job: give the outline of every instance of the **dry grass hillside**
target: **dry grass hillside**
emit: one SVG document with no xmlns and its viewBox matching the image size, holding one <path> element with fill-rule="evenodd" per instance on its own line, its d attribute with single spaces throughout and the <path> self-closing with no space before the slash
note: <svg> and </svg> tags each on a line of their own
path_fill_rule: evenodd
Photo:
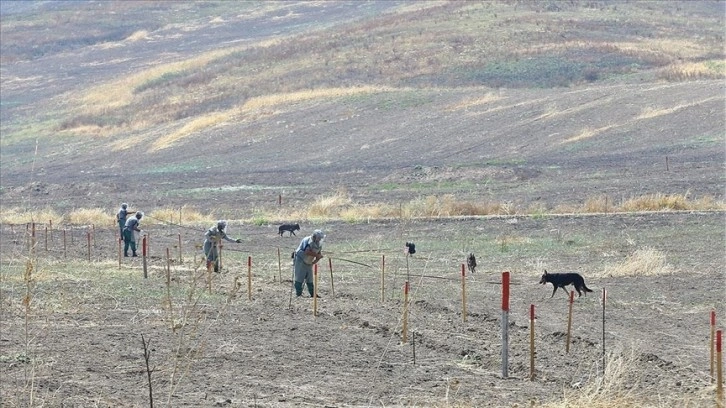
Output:
<svg viewBox="0 0 726 408">
<path fill-rule="evenodd" d="M 369 407 L 373 406 L 440 407 L 632 408 L 713 407 L 717 390 L 709 354 L 709 313 L 723 326 L 725 307 L 726 56 L 724 48 L 726 1 L 662 1 L 517 0 L 485 1 L 0 1 L 0 407 Z M 321 298 L 293 297 L 289 254 L 314 227 L 326 230 L 318 289 Z M 124 257 L 114 215 L 121 201 L 146 213 L 141 223 L 149 245 L 136 256 Z M 201 246 L 206 229 L 222 217 L 229 221 L 228 233 L 239 242 L 224 243 L 220 274 L 205 267 Z M 544 271 L 581 273 L 592 291 L 573 300 L 539 281 Z M 511 306 L 507 326 L 501 310 L 502 272 L 511 273 Z M 277 234 L 280 222 L 300 222 L 297 236 Z M 478 259 L 476 273 L 461 273 L 470 252 Z M 416 254 L 403 253 L 407 242 L 416 242 Z M 599 297 L 607 289 L 607 314 Z M 510 343 L 502 354 L 504 327 Z"/>
<path fill-rule="evenodd" d="M 137 2 L 2 2 L 2 197 L 5 207 L 53 207 L 64 213 L 80 205 L 113 209 L 121 200 L 142 207 L 195 205 L 202 211 L 223 207 L 235 215 L 276 204 L 280 194 L 292 202 L 304 202 L 345 189 L 355 202 L 400 204 L 416 197 L 453 195 L 462 201 L 493 201 L 524 209 L 582 205 L 588 200 L 606 196 L 613 203 L 651 194 L 684 195 L 694 199 L 723 198 L 724 163 L 724 3 L 719 1 L 657 2 L 397 2 L 371 2 L 157 3 Z"/>
</svg>

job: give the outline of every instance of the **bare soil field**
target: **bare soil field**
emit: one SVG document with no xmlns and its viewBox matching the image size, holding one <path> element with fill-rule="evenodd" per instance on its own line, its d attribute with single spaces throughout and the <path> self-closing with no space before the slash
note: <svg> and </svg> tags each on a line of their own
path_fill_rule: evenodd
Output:
<svg viewBox="0 0 726 408">
<path fill-rule="evenodd" d="M 413 407 L 713 407 L 715 388 L 709 377 L 709 312 L 716 311 L 720 328 L 726 314 L 726 218 L 723 210 L 726 176 L 726 89 L 723 45 L 724 1 L 665 2 L 359 1 L 293 2 L 1 2 L 0 87 L 0 407 L 147 407 L 284 407 L 408 406 Z M 490 216 L 346 217 L 309 211 L 312 205 L 339 193 L 347 199 L 339 208 L 357 210 L 447 200 L 462 205 L 500 205 Z M 315 316 L 311 297 L 291 298 L 290 251 L 317 227 L 327 232 Z M 222 273 L 212 275 L 210 290 L 198 248 L 209 225 L 152 218 L 156 211 L 185 208 L 211 219 L 229 219 L 229 234 L 243 242 L 225 245 Z M 117 229 L 110 220 L 121 202 L 146 213 L 142 227 L 150 236 L 147 278 L 140 257 L 118 258 Z M 544 271 L 581 273 L 593 292 L 575 299 L 567 352 L 568 297 L 538 283 Z M 613 212 L 624 200 L 652 196 L 676 196 L 688 202 L 716 203 L 703 211 Z M 507 376 L 502 375 L 501 279 L 504 271 L 512 273 Z M 465 277 L 466 313 L 462 301 L 461 265 L 470 251 L 477 255 L 479 269 Z M 530 380 L 530 306 L 535 305 L 535 378 Z M 71 222 L 73 216 L 87 210 L 105 215 L 109 223 Z M 299 236 L 277 236 L 278 223 L 300 222 Z M 30 215 L 36 223 L 35 251 L 29 250 L 29 226 L 16 218 Z M 411 286 L 405 343 L 403 339 L 404 281 Z M 602 212 L 572 214 L 592 200 L 605 201 Z M 415 242 L 418 253 L 405 257 L 404 243 Z M 54 212 L 61 221 L 38 220 L 43 211 Z M 605 327 L 600 296 L 607 289 Z"/>
<path fill-rule="evenodd" d="M 22 303 L 27 290 L 23 278 L 23 229 L 2 228 L 2 310 L 0 344 L 3 406 L 67 406 L 138 407 L 150 405 L 142 336 L 148 342 L 154 403 L 180 407 L 245 406 L 534 406 L 568 400 L 576 406 L 587 406 L 580 398 L 602 378 L 603 325 L 600 292 L 607 288 L 605 340 L 607 370 L 621 370 L 611 392 L 620 396 L 612 404 L 633 403 L 637 406 L 713 406 L 714 387 L 709 380 L 709 311 L 724 316 L 723 212 L 466 219 L 396 220 L 357 224 L 335 222 L 304 226 L 300 235 L 318 226 L 327 230 L 325 249 L 332 260 L 319 268 L 317 316 L 313 315 L 313 299 L 291 297 L 289 253 L 301 237 L 279 237 L 274 226 L 230 225 L 230 235 L 243 237 L 243 243 L 225 245 L 222 274 L 214 274 L 212 294 L 206 293 L 204 271 L 193 272 L 204 227 L 155 224 L 144 226 L 150 237 L 148 278 L 144 279 L 141 258 L 126 258 L 117 267 L 115 229 L 96 228 L 88 264 L 85 230 L 67 231 L 65 259 L 58 229 L 45 250 L 45 235 L 39 235 L 37 261 L 33 263 L 31 298 L 27 312 Z M 537 285 L 543 269 L 580 272 L 593 292 L 574 300 L 570 349 L 566 352 L 568 297 L 560 290 L 551 298 L 552 287 Z M 653 276 L 609 276 L 637 250 L 648 247 L 666 255 L 663 267 Z M 501 375 L 501 272 L 510 271 L 512 280 L 507 379 Z M 469 251 L 477 253 L 479 268 L 466 277 L 466 322 L 462 316 L 460 265 Z M 536 305 L 535 379 L 529 380 L 529 305 Z M 403 283 L 408 279 L 411 285 L 406 344 L 402 343 Z M 405 241 L 416 242 L 417 253 L 406 258 L 403 251 Z M 252 257 L 252 293 L 247 292 L 248 257 Z M 165 248 L 170 248 L 170 281 L 167 286 Z M 385 286 L 381 297 L 381 264 L 385 255 Z M 178 239 L 182 239 L 182 263 L 178 263 Z"/>
</svg>

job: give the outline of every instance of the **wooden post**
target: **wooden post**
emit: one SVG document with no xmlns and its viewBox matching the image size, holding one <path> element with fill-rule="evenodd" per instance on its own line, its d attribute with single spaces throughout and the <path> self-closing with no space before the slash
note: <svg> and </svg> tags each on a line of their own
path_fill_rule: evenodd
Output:
<svg viewBox="0 0 726 408">
<path fill-rule="evenodd" d="M 53 231 L 52 223 L 52 219 L 50 219 L 49 222 L 49 237 L 51 242 L 53 241 L 52 236 L 52 229 Z"/>
<path fill-rule="evenodd" d="M 402 331 L 401 340 L 404 345 L 408 340 L 407 336 L 408 328 L 409 294 L 409 283 L 407 280 L 404 285 L 404 301 L 403 308 L 402 327 Z"/>
<path fill-rule="evenodd" d="M 63 250 L 64 258 L 68 257 L 67 256 L 67 247 L 66 234 L 66 230 L 64 227 L 63 232 Z"/>
<path fill-rule="evenodd" d="M 381 303 L 385 303 L 385 255 L 382 255 L 381 268 Z"/>
<path fill-rule="evenodd" d="M 463 322 L 467 322 L 466 293 L 466 283 L 465 270 L 465 266 L 462 262 L 461 267 L 461 278 L 462 300 L 462 314 Z"/>
<path fill-rule="evenodd" d="M 44 229 L 44 240 L 45 252 L 48 252 L 48 229 L 47 225 Z"/>
<path fill-rule="evenodd" d="M 278 272 L 279 282 L 282 283 L 281 270 L 281 256 L 280 249 L 278 246 L 277 250 L 278 266 Z"/>
<path fill-rule="evenodd" d="M 87 231 L 87 246 L 88 250 L 87 251 L 88 261 L 91 262 L 91 232 L 89 231 Z"/>
<path fill-rule="evenodd" d="M 252 261 L 251 256 L 248 256 L 248 271 L 247 282 L 248 296 L 248 300 L 252 301 Z"/>
<path fill-rule="evenodd" d="M 36 244 L 36 229 L 35 224 L 33 221 L 31 224 L 31 246 L 30 248 L 31 258 L 35 258 Z"/>
<path fill-rule="evenodd" d="M 170 313 L 170 317 L 171 317 L 172 303 L 171 299 L 170 286 L 171 280 L 170 276 L 171 272 L 171 264 L 170 266 L 171 261 L 169 248 L 166 248 L 167 254 L 166 282 L 166 303 Z M 174 332 L 174 325 L 173 318 L 170 319 L 171 327 Z"/>
<path fill-rule="evenodd" d="M 717 408 L 724 408 L 723 376 L 722 369 L 723 362 L 722 357 L 722 330 L 718 330 L 716 333 L 716 345 L 717 375 Z"/>
<path fill-rule="evenodd" d="M 331 289 L 332 295 L 330 296 L 334 297 L 335 296 L 334 287 L 333 268 L 332 263 L 332 259 L 330 258 L 328 258 L 329 267 L 331 283 Z"/>
<path fill-rule="evenodd" d="M 715 310 L 710 311 L 710 338 L 709 342 L 710 356 L 710 370 L 711 384 L 715 381 L 715 330 L 716 321 Z"/>
<path fill-rule="evenodd" d="M 531 304 L 530 307 L 530 381 L 533 381 L 535 377 L 535 368 L 534 364 L 535 360 L 535 308 L 534 304 Z"/>
<path fill-rule="evenodd" d="M 605 316 L 606 300 L 607 292 L 605 288 L 602 289 L 602 347 L 602 360 L 603 378 L 605 374 L 606 355 L 605 338 L 605 324 L 606 320 Z"/>
<path fill-rule="evenodd" d="M 508 378 L 508 331 L 509 323 L 508 318 L 509 306 L 510 272 L 502 272 L 502 316 L 501 325 L 502 347 L 501 355 L 502 359 L 502 378 Z"/>
<path fill-rule="evenodd" d="M 318 266 L 316 262 L 314 265 L 314 285 L 312 297 L 313 297 L 313 314 L 316 318 L 317 316 L 317 298 L 318 276 Z"/>
<path fill-rule="evenodd" d="M 282 196 L 280 193 L 278 196 L 278 206 L 281 206 L 282 204 Z"/>
<path fill-rule="evenodd" d="M 208 293 L 211 294 L 212 292 L 212 271 L 211 273 L 212 267 L 212 262 L 207 260 L 206 262 L 207 268 L 207 281 Z"/>
<path fill-rule="evenodd" d="M 147 265 L 147 257 L 148 247 L 147 238 L 145 235 L 142 239 L 142 257 L 143 275 L 145 279 L 148 278 Z"/>
<path fill-rule="evenodd" d="M 181 233 L 178 233 L 178 238 L 179 256 L 179 263 L 181 264 L 183 263 L 182 246 L 182 242 Z M 181 209 L 180 210 L 181 212 Z"/>
<path fill-rule="evenodd" d="M 166 266 L 167 276 L 169 275 L 171 266 L 170 250 L 167 246 L 166 251 Z M 169 283 L 168 281 L 167 283 Z"/>
<path fill-rule="evenodd" d="M 566 353 L 569 353 L 571 336 L 572 316 L 573 311 L 574 295 L 574 290 L 573 290 L 568 294 L 570 294 L 569 299 L 569 303 L 568 320 L 566 336 Z"/>
</svg>

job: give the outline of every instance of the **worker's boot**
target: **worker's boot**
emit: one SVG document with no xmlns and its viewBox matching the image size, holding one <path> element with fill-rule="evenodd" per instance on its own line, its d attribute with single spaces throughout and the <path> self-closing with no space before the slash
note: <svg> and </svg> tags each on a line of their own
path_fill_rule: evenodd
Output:
<svg viewBox="0 0 726 408">
<path fill-rule="evenodd" d="M 295 289 L 296 293 L 296 296 L 300 297 L 302 294 L 303 289 L 302 284 L 302 282 L 299 282 L 295 281 L 294 284 Z"/>
</svg>

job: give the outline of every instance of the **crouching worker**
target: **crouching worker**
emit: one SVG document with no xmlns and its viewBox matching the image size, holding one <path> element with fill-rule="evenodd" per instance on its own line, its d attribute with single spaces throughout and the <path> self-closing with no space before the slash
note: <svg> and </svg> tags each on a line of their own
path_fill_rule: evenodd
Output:
<svg viewBox="0 0 726 408">
<path fill-rule="evenodd" d="M 134 217 L 131 217 L 126 220 L 124 228 L 122 232 L 123 233 L 124 247 L 124 256 L 128 258 L 128 250 L 130 246 L 133 258 L 137 256 L 136 249 L 136 237 L 137 233 L 140 234 L 143 232 L 139 227 L 143 214 L 141 211 L 137 211 Z"/>
<path fill-rule="evenodd" d="M 322 249 L 322 241 L 326 235 L 319 229 L 314 231 L 312 235 L 303 238 L 295 252 L 294 265 L 294 286 L 298 297 L 302 296 L 303 286 L 303 282 L 306 282 L 308 291 L 312 298 L 314 292 L 313 269 L 313 265 L 317 263 L 323 256 L 321 253 Z"/>
<path fill-rule="evenodd" d="M 225 220 L 219 220 L 216 225 L 207 230 L 205 234 L 205 239 L 203 249 L 207 262 L 207 269 L 209 269 L 213 263 L 215 272 L 219 272 L 219 252 L 218 247 L 223 239 L 229 242 L 241 243 L 241 239 L 233 239 L 228 237 L 225 231 L 227 224 Z"/>
</svg>

